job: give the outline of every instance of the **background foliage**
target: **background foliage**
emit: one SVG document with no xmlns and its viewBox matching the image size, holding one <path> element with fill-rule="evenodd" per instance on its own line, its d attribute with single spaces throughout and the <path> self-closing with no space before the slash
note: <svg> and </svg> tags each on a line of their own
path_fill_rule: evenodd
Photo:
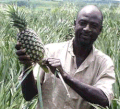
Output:
<svg viewBox="0 0 120 109">
<path fill-rule="evenodd" d="M 87 3 L 69 3 L 65 2 L 65 3 L 61 2 L 43 1 L 38 3 L 38 1 L 33 2 L 31 1 L 24 2 L 18 1 L 20 2 L 13 2 L 18 5 L 20 9 L 23 9 L 26 14 L 26 18 L 28 22 L 28 26 L 36 31 L 41 39 L 43 40 L 44 44 L 56 42 L 59 42 L 71 39 L 74 35 L 74 21 L 76 17 L 77 13 L 77 11 Z M 15 53 L 16 35 L 18 31 L 17 29 L 13 28 L 10 24 L 10 20 L 6 13 L 7 7 L 6 3 L 11 4 L 9 1 L 5 3 L 1 2 L 0 7 L 0 34 L 1 32 L 0 39 L 0 109 L 35 109 L 35 106 L 37 102 L 37 97 L 30 102 L 26 102 L 23 98 L 21 91 L 21 88 L 17 86 L 19 83 L 18 78 L 22 70 L 22 66 L 19 62 Z M 115 66 L 116 82 L 114 85 L 114 91 L 115 97 L 112 103 L 111 108 L 112 109 L 120 109 L 120 19 L 119 21 L 120 13 L 120 8 L 119 4 L 112 4 L 108 5 L 104 4 L 96 4 L 102 11 L 104 16 L 103 29 L 103 30 L 98 39 L 95 43 L 96 48 L 100 49 L 102 51 L 107 54 L 113 59 Z M 24 3 L 21 5 L 19 3 Z"/>
</svg>

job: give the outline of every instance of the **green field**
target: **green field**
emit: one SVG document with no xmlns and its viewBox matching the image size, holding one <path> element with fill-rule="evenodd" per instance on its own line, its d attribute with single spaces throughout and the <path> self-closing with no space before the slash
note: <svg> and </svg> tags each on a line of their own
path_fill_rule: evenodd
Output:
<svg viewBox="0 0 120 109">
<path fill-rule="evenodd" d="M 15 53 L 16 52 L 15 47 L 16 41 L 17 43 L 16 36 L 18 30 L 11 26 L 10 21 L 10 19 L 7 14 L 6 9 L 7 11 L 7 7 L 4 2 L 1 4 L 0 5 L 0 34 L 1 32 L 0 39 L 0 109 L 35 109 L 35 106 L 37 102 L 37 97 L 30 102 L 26 102 L 23 98 L 20 85 L 19 87 L 18 85 L 19 83 L 18 78 L 22 70 L 22 66 L 19 62 Z M 79 8 L 85 4 L 78 5 L 71 3 L 66 3 L 61 5 L 61 2 L 50 2 L 42 1 L 41 6 L 40 3 L 35 8 L 32 4 L 27 7 L 25 5 L 18 8 L 23 9 L 26 14 L 26 18 L 28 22 L 28 26 L 36 31 L 41 39 L 43 40 L 44 44 L 55 42 L 59 42 L 71 39 L 74 35 L 74 19 L 76 18 L 77 12 Z M 120 109 L 120 19 L 119 21 L 120 13 L 120 6 L 108 5 L 98 5 L 101 9 L 104 15 L 104 17 L 103 30 L 98 39 L 95 43 L 95 47 L 99 49 L 110 56 L 113 60 L 115 65 L 116 82 L 114 85 L 114 93 L 115 97 L 113 101 L 110 109 Z"/>
</svg>

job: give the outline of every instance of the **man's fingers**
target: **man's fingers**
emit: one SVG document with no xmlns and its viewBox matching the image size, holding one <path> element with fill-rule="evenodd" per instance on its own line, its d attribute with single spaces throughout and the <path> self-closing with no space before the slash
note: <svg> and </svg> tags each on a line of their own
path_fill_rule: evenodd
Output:
<svg viewBox="0 0 120 109">
<path fill-rule="evenodd" d="M 61 64 L 59 59 L 49 58 L 47 59 L 49 60 L 47 60 L 49 64 L 53 67 L 56 67 L 60 65 Z"/>
<path fill-rule="evenodd" d="M 61 61 L 59 59 L 49 58 L 46 60 L 51 64 L 55 63 L 59 63 Z"/>
<path fill-rule="evenodd" d="M 18 41 L 15 47 L 18 51 L 19 50 L 21 49 L 21 45 Z"/>
<path fill-rule="evenodd" d="M 22 50 L 17 50 L 16 54 L 19 55 L 25 55 L 26 54 L 25 50 L 26 51 L 25 49 L 20 49 Z"/>
<path fill-rule="evenodd" d="M 59 67 L 60 65 L 60 63 L 54 63 L 50 65 L 53 67 Z"/>
<path fill-rule="evenodd" d="M 28 55 L 22 55 L 24 56 L 20 56 L 17 58 L 21 61 L 26 61 L 26 60 L 30 61 L 30 56 Z"/>
<path fill-rule="evenodd" d="M 61 61 L 59 59 L 53 58 L 49 58 L 46 60 L 51 61 Z"/>
<path fill-rule="evenodd" d="M 20 61 L 21 64 L 26 64 L 24 65 L 30 64 L 33 62 L 31 61 Z"/>
<path fill-rule="evenodd" d="M 50 66 L 52 65 L 48 65 L 48 66 L 52 73 L 54 73 L 56 69 L 57 68 Z"/>
<path fill-rule="evenodd" d="M 49 62 L 49 63 L 52 67 L 56 67 L 60 66 L 60 62 Z"/>
<path fill-rule="evenodd" d="M 18 41 L 15 47 L 17 49 L 16 53 L 21 64 L 27 65 L 31 65 L 32 61 L 30 58 L 30 56 L 26 54 L 26 50 L 21 48 L 21 45 Z"/>
</svg>

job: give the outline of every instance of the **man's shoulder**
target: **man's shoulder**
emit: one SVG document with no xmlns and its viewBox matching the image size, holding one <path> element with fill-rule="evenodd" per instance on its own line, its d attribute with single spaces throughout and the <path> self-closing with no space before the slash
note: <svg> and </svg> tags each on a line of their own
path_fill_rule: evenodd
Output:
<svg viewBox="0 0 120 109">
<path fill-rule="evenodd" d="M 69 41 L 64 41 L 66 42 L 53 43 L 52 43 L 45 45 L 45 48 L 48 55 L 49 53 L 49 56 L 57 56 L 64 50 L 65 52 L 69 44 Z"/>
<path fill-rule="evenodd" d="M 100 60 L 102 62 L 108 62 L 112 64 L 113 64 L 113 61 L 110 56 L 109 56 L 102 51 L 95 48 L 95 59 Z"/>
<path fill-rule="evenodd" d="M 47 49 L 51 49 L 54 50 L 52 49 L 56 50 L 61 49 L 65 46 L 68 45 L 69 41 L 66 41 L 57 43 L 52 43 L 45 45 L 46 50 Z"/>
</svg>

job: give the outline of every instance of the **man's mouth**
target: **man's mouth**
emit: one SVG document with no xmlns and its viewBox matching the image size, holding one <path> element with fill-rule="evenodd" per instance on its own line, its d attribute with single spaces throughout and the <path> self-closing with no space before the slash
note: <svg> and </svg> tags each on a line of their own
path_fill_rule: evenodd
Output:
<svg viewBox="0 0 120 109">
<path fill-rule="evenodd" d="M 90 39 L 90 35 L 86 34 L 88 35 L 85 34 L 80 35 L 82 36 L 82 38 L 87 40 Z"/>
</svg>

